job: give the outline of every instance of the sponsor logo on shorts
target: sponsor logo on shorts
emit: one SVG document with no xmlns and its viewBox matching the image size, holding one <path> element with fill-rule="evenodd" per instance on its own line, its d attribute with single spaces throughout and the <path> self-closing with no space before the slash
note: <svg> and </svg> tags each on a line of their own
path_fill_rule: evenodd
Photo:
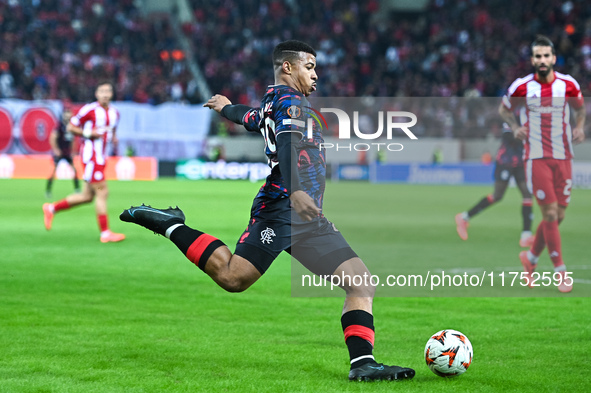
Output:
<svg viewBox="0 0 591 393">
<path fill-rule="evenodd" d="M 277 236 L 276 235 L 272 228 L 267 227 L 265 230 L 261 231 L 261 242 L 264 244 L 269 244 L 273 242 L 273 237 Z"/>
<path fill-rule="evenodd" d="M 545 195 L 546 196 L 544 191 L 540 189 L 536 191 L 536 197 L 540 200 L 541 200 L 545 199 Z"/>
</svg>

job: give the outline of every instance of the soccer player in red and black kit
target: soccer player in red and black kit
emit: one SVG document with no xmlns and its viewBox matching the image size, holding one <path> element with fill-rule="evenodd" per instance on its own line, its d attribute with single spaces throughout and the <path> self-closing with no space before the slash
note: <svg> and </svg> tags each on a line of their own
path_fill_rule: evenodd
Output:
<svg viewBox="0 0 591 393">
<path fill-rule="evenodd" d="M 232 105 L 226 97 L 219 95 L 213 97 L 204 105 L 253 132 L 261 132 L 265 140 L 267 157 L 272 170 L 254 200 L 247 229 L 238 240 L 234 255 L 219 239 L 184 225 L 185 216 L 179 208 L 157 209 L 142 205 L 125 210 L 120 217 L 123 221 L 139 224 L 170 239 L 188 259 L 210 276 L 216 283 L 227 291 L 236 292 L 245 290 L 261 277 L 280 253 L 284 250 L 317 275 L 369 275 L 369 271 L 336 228 L 322 213 L 322 201 L 324 192 L 326 168 L 323 150 L 319 149 L 323 132 L 315 123 L 312 138 L 308 139 L 306 127 L 309 105 L 306 97 L 316 90 L 316 52 L 308 45 L 299 41 L 286 41 L 276 46 L 273 53 L 275 85 L 269 86 L 259 108 L 255 109 L 242 105 Z M 412 378 L 415 373 L 413 369 L 376 363 L 372 354 L 375 336 L 371 303 L 376 289 L 369 284 L 360 286 L 343 285 L 346 295 L 341 322 L 350 356 L 351 369 L 348 377 L 352 380 L 395 380 Z"/>
<path fill-rule="evenodd" d="M 573 143 L 581 143 L 585 139 L 584 128 L 586 112 L 579 84 L 569 75 L 559 73 L 553 70 L 556 59 L 553 43 L 546 36 L 538 36 L 531 46 L 531 62 L 535 72 L 512 83 L 499 108 L 499 113 L 511 128 L 516 138 L 524 141 L 524 155 L 527 185 L 531 193 L 536 197 L 542 213 L 542 220 L 537 229 L 534 242 L 529 251 L 522 251 L 519 256 L 527 276 L 526 281 L 530 288 L 534 283 L 532 274 L 536 268 L 539 257 L 546 245 L 555 271 L 562 276 L 557 289 L 562 292 L 570 292 L 572 288 L 572 277 L 568 276 L 565 264 L 562 257 L 561 238 L 558 226 L 564 219 L 566 209 L 571 199 Z M 571 128 L 569 106 L 573 109 L 575 116 L 575 125 Z M 513 111 L 521 107 L 521 124 L 517 119 Z"/>
<path fill-rule="evenodd" d="M 483 198 L 474 206 L 470 210 L 457 214 L 455 218 L 457 230 L 458 234 L 462 240 L 468 240 L 468 235 L 467 230 L 470 219 L 491 205 L 498 202 L 503 198 L 511 178 L 513 177 L 522 195 L 522 213 L 523 227 L 519 243 L 521 247 L 530 247 L 533 243 L 534 238 L 531 232 L 531 228 L 533 216 L 532 211 L 532 197 L 526 186 L 523 159 L 523 142 L 514 138 L 511 129 L 507 129 L 503 131 L 502 139 L 502 143 L 497 153 L 494 174 L 495 185 L 493 193 Z"/>
<path fill-rule="evenodd" d="M 72 112 L 69 108 L 65 108 L 62 112 L 62 120 L 56 129 L 51 132 L 49 140 L 52 149 L 53 157 L 54 167 L 50 176 L 47 181 L 46 190 L 46 197 L 51 197 L 52 187 L 55 176 L 58 163 L 63 159 L 72 167 L 74 175 L 73 178 L 75 192 L 80 192 L 79 182 L 72 158 L 72 151 L 73 135 L 66 130 L 67 125 L 72 117 Z"/>
</svg>

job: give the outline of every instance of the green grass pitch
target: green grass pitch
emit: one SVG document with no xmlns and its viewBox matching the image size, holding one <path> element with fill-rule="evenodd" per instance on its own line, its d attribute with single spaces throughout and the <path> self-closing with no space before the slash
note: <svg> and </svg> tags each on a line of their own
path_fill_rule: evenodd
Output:
<svg viewBox="0 0 591 393">
<path fill-rule="evenodd" d="M 514 391 L 519 392 L 590 391 L 589 372 L 591 301 L 584 295 L 591 287 L 588 244 L 591 191 L 574 190 L 566 221 L 561 225 L 565 262 L 574 270 L 576 280 L 573 293 L 561 297 L 549 288 L 514 288 L 504 297 L 492 295 L 484 297 L 393 296 L 387 293 L 374 300 L 377 361 L 413 367 L 418 372 L 413 380 L 404 382 L 352 383 L 347 380 L 348 356 L 340 325 L 342 298 L 292 296 L 292 262 L 283 254 L 251 289 L 241 294 L 227 294 L 181 255 L 169 241 L 137 226 L 120 222 L 116 216 L 127 206 L 144 202 L 160 207 L 177 204 L 186 212 L 188 224 L 219 237 L 232 247 L 248 221 L 249 207 L 259 185 L 247 182 L 197 181 L 111 182 L 109 206 L 111 229 L 127 234 L 126 241 L 116 244 L 100 244 L 93 206 L 83 206 L 57 215 L 50 233 L 43 228 L 41 205 L 45 201 L 43 180 L 0 180 L 0 393 L 69 392 L 387 392 L 487 392 Z M 475 267 L 519 270 L 520 201 L 516 189 L 509 189 L 504 200 L 472 221 L 467 243 L 456 236 L 453 217 L 491 191 L 490 187 L 371 185 L 359 183 L 328 183 L 324 210 L 374 272 L 402 272 L 398 267 L 412 265 L 420 271 Z M 474 361 L 465 375 L 450 380 L 437 377 L 427 369 L 422 355 L 428 336 L 443 328 L 459 329 L 469 337 L 474 347 Z M 71 192 L 71 182 L 59 181 L 54 186 L 55 200 Z M 539 263 L 542 270 L 552 270 L 546 252 Z M 537 293 L 547 297 L 522 297 Z"/>
</svg>

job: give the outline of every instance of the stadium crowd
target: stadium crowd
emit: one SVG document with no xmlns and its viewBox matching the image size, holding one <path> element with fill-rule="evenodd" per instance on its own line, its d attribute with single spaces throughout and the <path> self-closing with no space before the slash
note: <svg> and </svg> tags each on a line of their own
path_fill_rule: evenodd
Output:
<svg viewBox="0 0 591 393">
<path fill-rule="evenodd" d="M 384 14 L 379 1 L 329 0 L 303 2 L 299 1 L 221 0 L 213 1 L 191 0 L 196 22 L 184 27 L 198 50 L 197 55 L 213 91 L 218 91 L 242 103 L 248 104 L 259 98 L 271 76 L 267 67 L 273 46 L 282 40 L 296 38 L 312 43 L 317 50 L 320 79 L 318 94 L 322 96 L 359 96 L 363 95 L 419 97 L 476 96 L 496 97 L 502 95 L 509 84 L 517 77 L 531 72 L 529 45 L 537 33 L 547 34 L 556 44 L 558 55 L 557 70 L 569 73 L 583 84 L 583 94 L 591 92 L 591 3 L 585 1 L 527 0 L 517 2 L 466 0 L 436 0 L 430 3 L 428 12 Z"/>
<path fill-rule="evenodd" d="M 116 99 L 156 104 L 183 99 L 183 88 L 191 78 L 166 19 L 145 20 L 133 0 L 30 0 L 24 1 L 0 0 L 0 98 L 12 97 L 26 99 L 59 99 L 76 102 L 92 101 L 94 97 L 94 88 L 99 80 L 113 81 L 116 87 Z"/>
<path fill-rule="evenodd" d="M 558 56 L 556 70 L 570 74 L 581 83 L 583 94 L 589 97 L 591 89 L 591 3 L 583 0 L 525 0 L 517 2 L 502 0 L 432 0 L 424 13 L 387 13 L 379 1 L 333 0 L 310 1 L 248 0 L 188 0 L 195 22 L 183 24 L 183 30 L 194 46 L 195 56 L 212 91 L 226 95 L 235 103 L 257 105 L 266 85 L 273 81 L 268 66 L 272 49 L 279 41 L 295 38 L 309 42 L 318 49 L 319 96 L 476 97 L 499 97 L 514 78 L 531 73 L 529 45 L 537 33 L 546 34 L 555 42 Z M 136 0 L 93 0 L 0 0 L 0 96 L 33 99 L 49 98 L 78 102 L 91 101 L 96 82 L 103 79 L 115 81 L 116 99 L 157 104 L 167 101 L 199 102 L 185 58 L 166 18 L 143 18 Z"/>
</svg>

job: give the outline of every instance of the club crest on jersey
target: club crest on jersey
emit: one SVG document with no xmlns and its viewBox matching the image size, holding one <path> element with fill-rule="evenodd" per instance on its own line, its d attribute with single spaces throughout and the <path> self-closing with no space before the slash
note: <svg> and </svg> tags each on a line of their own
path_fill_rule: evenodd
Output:
<svg viewBox="0 0 591 393">
<path fill-rule="evenodd" d="M 261 232 L 261 239 L 260 239 L 263 244 L 269 244 L 273 242 L 273 237 L 277 236 L 276 235 L 272 228 L 267 227 L 267 228 L 262 231 Z"/>
</svg>

